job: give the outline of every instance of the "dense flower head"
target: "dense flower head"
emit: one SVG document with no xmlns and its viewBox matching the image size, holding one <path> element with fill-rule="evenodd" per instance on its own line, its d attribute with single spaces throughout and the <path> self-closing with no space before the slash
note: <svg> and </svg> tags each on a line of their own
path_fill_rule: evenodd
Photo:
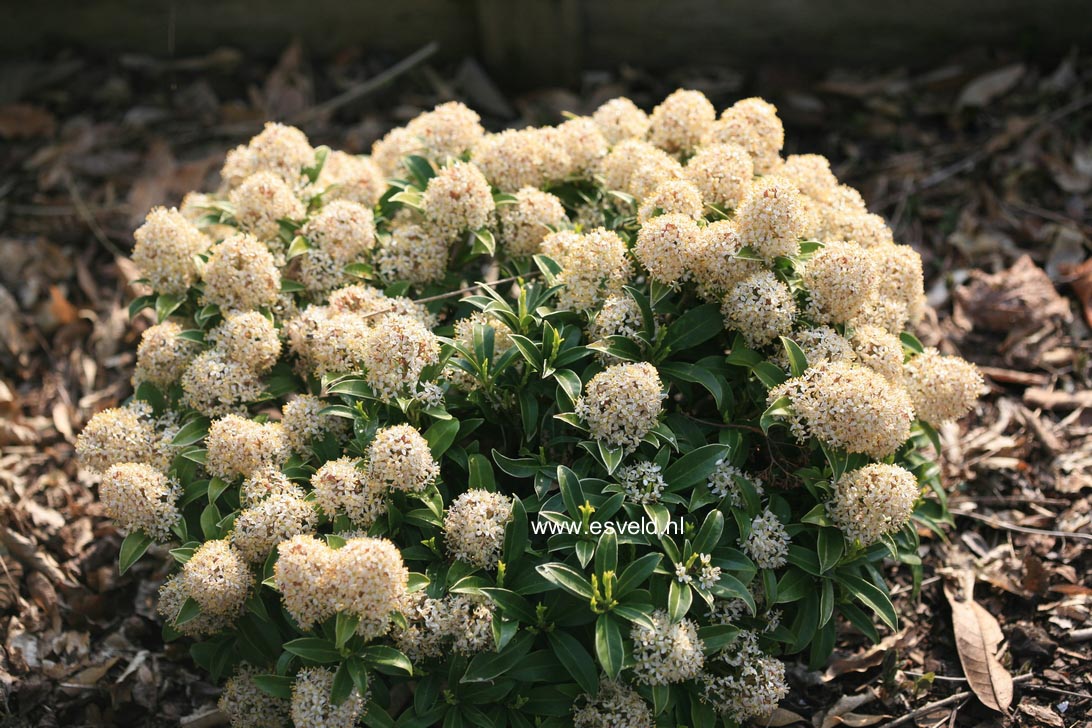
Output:
<svg viewBox="0 0 1092 728">
<path fill-rule="evenodd" d="M 890 383 L 871 369 L 845 361 L 821 362 L 811 366 L 802 376 L 791 379 L 769 391 L 769 403 L 786 396 L 791 403 L 792 415 L 789 420 L 791 432 L 802 442 L 809 436 L 852 453 L 864 453 L 876 458 L 883 458 L 893 453 L 909 436 L 915 410 L 905 388 Z"/>
<path fill-rule="evenodd" d="M 696 622 L 685 618 L 673 624 L 666 611 L 658 610 L 650 616 L 653 626 L 635 624 L 632 630 L 634 669 L 637 680 L 643 684 L 655 686 L 682 682 L 698 677 L 704 664 L 704 645 L 698 634 Z"/>
<path fill-rule="evenodd" d="M 975 366 L 959 357 L 942 355 L 934 348 L 930 348 L 911 358 L 906 365 L 906 385 L 919 418 L 931 424 L 940 424 L 958 419 L 971 410 L 984 388 L 983 379 Z"/>
<path fill-rule="evenodd" d="M 291 348 L 306 369 L 319 376 L 330 373 L 343 373 L 356 370 L 363 360 L 366 339 L 371 329 L 368 319 L 358 313 L 340 313 L 325 307 L 313 305 L 285 324 L 285 331 Z"/>
<path fill-rule="evenodd" d="M 671 180 L 658 185 L 652 194 L 643 200 L 638 211 L 638 220 L 643 226 L 658 215 L 678 213 L 697 221 L 702 219 L 704 208 L 701 194 L 698 189 L 692 182 L 685 180 Z"/>
<path fill-rule="evenodd" d="M 286 182 L 279 176 L 271 172 L 261 171 L 248 177 L 230 193 L 229 200 L 234 210 L 234 216 L 237 223 L 242 230 L 264 241 L 273 241 L 280 233 L 280 220 L 299 220 L 305 215 L 305 207 Z"/>
<path fill-rule="evenodd" d="M 526 187 L 515 193 L 516 203 L 498 206 L 497 215 L 500 225 L 502 244 L 511 256 L 527 256 L 539 253 L 539 246 L 544 237 L 567 222 L 566 212 L 560 200 L 552 194 L 530 187 Z"/>
<path fill-rule="evenodd" d="M 754 175 L 754 166 L 750 156 L 744 148 L 735 143 L 705 145 L 689 160 L 685 168 L 685 175 L 697 188 L 705 202 L 729 209 L 738 207 L 746 195 Z"/>
<path fill-rule="evenodd" d="M 592 118 L 610 145 L 614 145 L 628 139 L 643 139 L 649 131 L 650 121 L 647 114 L 626 97 L 619 97 L 603 103 L 594 113 Z"/>
<path fill-rule="evenodd" d="M 327 157 L 316 184 L 322 191 L 323 200 L 328 204 L 339 199 L 356 203 L 368 208 L 374 207 L 386 189 L 383 172 L 372 158 L 348 154 L 342 151 L 331 151 Z"/>
<path fill-rule="evenodd" d="M 394 280 L 403 280 L 418 286 L 441 280 L 446 272 L 450 249 L 447 240 L 424 227 L 421 220 L 408 213 L 399 212 L 391 222 L 388 235 L 381 237 L 374 253 L 374 259 L 380 272 L 387 278 Z"/>
<path fill-rule="evenodd" d="M 747 538 L 740 544 L 744 551 L 755 563 L 760 569 L 775 569 L 784 566 L 787 561 L 790 539 L 784 526 L 774 513 L 767 510 L 752 519 L 750 530 Z"/>
<path fill-rule="evenodd" d="M 883 463 L 874 463 L 846 473 L 834 483 L 833 493 L 826 505 L 827 512 L 837 527 L 843 531 L 848 539 L 857 540 L 865 546 L 875 543 L 886 534 L 896 532 L 909 521 L 915 503 L 919 498 L 921 490 L 914 475 L 900 466 Z"/>
<path fill-rule="evenodd" d="M 650 461 L 642 461 L 620 468 L 615 476 L 630 501 L 641 504 L 658 502 L 660 497 L 667 485 L 661 472 L 660 466 Z"/>
<path fill-rule="evenodd" d="M 141 463 L 124 463 L 111 466 L 105 473 L 99 488 L 99 498 L 107 515 L 128 531 L 140 531 L 160 542 L 168 541 L 171 536 L 171 529 L 181 518 L 176 502 L 182 492 L 178 482 L 149 465 Z"/>
<path fill-rule="evenodd" d="M 334 551 L 325 543 L 309 534 L 301 534 L 282 542 L 277 546 L 278 558 L 274 567 L 274 586 L 281 594 L 283 606 L 303 629 L 308 629 L 314 624 L 322 621 L 334 613 L 336 606 L 332 597 L 332 591 L 336 577 L 334 570 Z"/>
<path fill-rule="evenodd" d="M 603 229 L 598 229 L 581 236 L 565 239 L 566 243 L 554 255 L 553 251 L 547 252 L 548 246 L 544 240 L 544 252 L 553 255 L 562 268 L 556 283 L 564 286 L 557 298 L 559 306 L 581 311 L 593 308 L 603 297 L 620 292 L 631 271 L 625 243 L 616 232 Z"/>
<path fill-rule="evenodd" d="M 363 315 L 369 325 L 380 325 L 388 314 L 409 316 L 417 319 L 424 325 L 430 328 L 436 325 L 436 317 L 429 312 L 426 306 L 403 296 L 387 296 L 380 290 L 370 286 L 357 284 L 340 288 L 332 292 L 329 297 L 329 310 L 336 313 L 354 313 Z"/>
<path fill-rule="evenodd" d="M 784 144 L 784 128 L 778 116 L 776 107 L 760 98 L 747 98 L 739 101 L 724 111 L 719 119 L 709 128 L 707 141 L 737 144 L 745 149 L 752 157 L 755 172 L 759 174 L 767 174 L 777 169 L 780 161 L 780 152 Z"/>
<path fill-rule="evenodd" d="M 725 498 L 730 505 L 735 508 L 740 508 L 746 505 L 742 490 L 736 479 L 743 479 L 749 481 L 757 495 L 761 496 L 764 492 L 762 480 L 749 476 L 741 469 L 723 459 L 718 461 L 708 480 L 707 484 L 712 494 L 720 498 Z"/>
<path fill-rule="evenodd" d="M 700 229 L 697 239 L 686 252 L 686 265 L 698 289 L 699 294 L 710 300 L 719 300 L 739 282 L 755 274 L 766 271 L 760 262 L 739 257 L 744 245 L 733 221 L 721 220 L 709 224 Z"/>
<path fill-rule="evenodd" d="M 305 667 L 297 673 L 292 689 L 290 715 L 294 726 L 312 726 L 324 728 L 352 728 L 357 725 L 370 693 L 362 696 L 354 687 L 347 699 L 339 705 L 334 705 L 331 700 L 331 693 L 334 682 L 334 672 L 324 667 Z"/>
<path fill-rule="evenodd" d="M 663 385 L 653 364 L 643 363 L 616 364 L 595 375 L 588 383 L 583 394 L 576 403 L 576 413 L 586 421 L 592 436 L 612 446 L 633 450 L 658 423 L 664 398 Z"/>
<path fill-rule="evenodd" d="M 530 128 L 517 130 L 508 130 L 484 137 L 474 148 L 472 159 L 488 181 L 503 192 L 514 193 L 527 186 L 540 188 L 550 183 L 560 181 L 567 173 L 571 163 L 564 148 L 540 129 Z"/>
<path fill-rule="evenodd" d="M 439 359 L 439 342 L 436 336 L 417 319 L 402 315 L 392 315 L 385 320 L 383 325 L 370 330 L 364 340 L 360 358 L 360 362 L 366 370 L 365 379 L 379 398 L 387 402 L 404 391 L 415 388 L 425 367 L 437 363 Z"/>
<path fill-rule="evenodd" d="M 255 505 L 267 498 L 280 494 L 299 495 L 299 487 L 294 483 L 277 467 L 267 465 L 258 468 L 248 477 L 244 479 L 240 487 L 240 503 L 244 508 Z"/>
<path fill-rule="evenodd" d="M 603 679 L 600 683 L 598 692 L 595 696 L 585 695 L 573 712 L 573 725 L 577 728 L 652 728 L 655 722 L 652 710 L 637 692 L 620 682 Z"/>
<path fill-rule="evenodd" d="M 609 296 L 604 299 L 600 307 L 589 320 L 587 331 L 589 341 L 593 342 L 611 336 L 624 336 L 630 338 L 636 337 L 640 333 L 643 323 L 641 310 L 636 301 L 630 296 L 624 293 Z"/>
<path fill-rule="evenodd" d="M 222 181 L 230 188 L 237 187 L 253 174 L 260 172 L 271 172 L 293 187 L 298 186 L 303 168 L 315 163 L 315 152 L 303 132 L 296 128 L 269 121 L 262 131 L 246 145 L 238 147 L 228 154 L 221 172 Z"/>
<path fill-rule="evenodd" d="M 831 238 L 852 241 L 865 248 L 881 248 L 894 245 L 893 233 L 881 216 L 866 212 L 854 212 L 849 214 L 836 217 L 832 216 L 827 220 L 824 232 Z"/>
<path fill-rule="evenodd" d="M 371 526 L 386 508 L 382 483 L 371 481 L 353 458 L 343 457 L 323 463 L 312 476 L 310 481 L 316 504 L 330 520 L 343 512 L 354 525 L 366 528 Z"/>
<path fill-rule="evenodd" d="M 250 476 L 262 466 L 278 466 L 289 457 L 288 441 L 282 424 L 275 422 L 260 423 L 238 415 L 230 414 L 212 422 L 206 440 L 207 456 L 206 467 L 211 474 L 229 481 Z"/>
<path fill-rule="evenodd" d="M 634 249 L 634 254 L 655 279 L 667 284 L 676 284 L 686 273 L 686 250 L 695 245 L 700 232 L 697 224 L 689 215 L 670 213 L 655 217 L 645 222 L 640 229 Z"/>
<path fill-rule="evenodd" d="M 752 248 L 767 261 L 772 261 L 779 256 L 791 256 L 799 253 L 799 241 L 808 224 L 808 216 L 806 208 L 792 183 L 780 177 L 772 175 L 757 179 L 752 183 L 736 213 L 735 221 L 737 230 L 744 244 Z"/>
<path fill-rule="evenodd" d="M 737 282 L 729 288 L 722 301 L 721 311 L 724 317 L 726 327 L 738 331 L 751 346 L 763 346 L 790 332 L 798 310 L 790 288 L 771 271 L 761 270 Z"/>
<path fill-rule="evenodd" d="M 372 210 L 357 203 L 346 200 L 335 200 L 325 205 L 299 229 L 299 233 L 307 238 L 311 244 L 342 266 L 361 258 L 375 246 L 375 224 Z"/>
<path fill-rule="evenodd" d="M 678 161 L 666 152 L 647 142 L 633 139 L 624 141 L 617 145 L 601 160 L 597 172 L 608 189 L 621 191 L 633 195 L 639 201 L 650 195 L 662 184 L 666 182 L 685 178 L 684 169 Z"/>
<path fill-rule="evenodd" d="M 213 242 L 176 210 L 157 207 L 149 213 L 143 225 L 134 232 L 133 262 L 157 292 L 177 295 L 185 292 L 197 280 L 199 273 L 196 257 L 206 251 Z"/>
<path fill-rule="evenodd" d="M 791 338 L 799 345 L 810 365 L 816 364 L 820 362 L 841 361 L 854 361 L 858 358 L 855 349 L 855 345 L 830 326 L 821 325 L 813 328 L 799 330 L 793 333 Z M 778 359 L 788 366 L 787 356 Z"/>
<path fill-rule="evenodd" d="M 106 409 L 94 415 L 77 438 L 76 453 L 81 465 L 93 471 L 103 472 L 114 465 L 128 463 L 141 463 L 155 465 L 165 470 L 167 464 L 162 458 L 156 444 L 158 439 L 154 423 L 149 410 L 139 405 Z"/>
<path fill-rule="evenodd" d="M 856 359 L 881 375 L 891 383 L 903 383 L 903 364 L 904 354 L 901 339 L 885 329 L 865 324 L 854 328 L 850 339 Z"/>
<path fill-rule="evenodd" d="M 373 144 L 370 157 L 386 177 L 402 177 L 406 171 L 404 161 L 407 156 L 422 154 L 425 150 L 422 141 L 412 132 L 405 127 L 395 127 Z"/>
<path fill-rule="evenodd" d="M 234 313 L 230 312 L 226 314 L 223 321 L 209 332 L 207 338 L 228 360 L 249 366 L 253 371 L 264 372 L 272 368 L 279 358 L 282 346 L 278 332 L 273 322 L 264 315 L 256 311 Z"/>
<path fill-rule="evenodd" d="M 327 405 L 319 397 L 309 394 L 301 394 L 294 397 L 282 407 L 282 424 L 291 450 L 296 454 L 305 455 L 313 441 L 331 433 L 340 437 L 347 432 L 349 423 L 345 419 L 332 415 L 319 414 Z"/>
<path fill-rule="evenodd" d="M 760 719 L 771 714 L 788 693 L 784 662 L 764 653 L 758 643 L 758 635 L 752 631 L 746 630 L 741 632 L 732 645 L 717 654 L 709 668 L 699 679 L 703 689 L 702 700 L 713 705 L 717 711 L 733 721 L 741 723 L 750 719 Z"/>
<path fill-rule="evenodd" d="M 408 573 L 398 548 L 388 539 L 364 537 L 348 538 L 344 545 L 333 552 L 332 562 L 336 578 L 333 594 L 337 610 L 358 617 L 357 633 L 369 641 L 387 633 L 391 625 L 391 616 L 404 603 L 408 580 Z"/>
<path fill-rule="evenodd" d="M 871 322 L 897 334 L 907 323 L 916 324 L 920 322 L 925 310 L 925 297 L 923 287 L 923 265 L 921 257 L 914 249 L 906 245 L 892 245 L 875 248 L 871 251 L 877 263 L 878 274 L 877 285 L 877 301 L 893 305 L 894 314 Z M 862 318 L 869 318 L 869 311 L 867 306 Z"/>
<path fill-rule="evenodd" d="M 237 309 L 246 310 L 272 305 L 276 301 L 280 286 L 280 274 L 273 255 L 262 242 L 248 234 L 239 234 L 228 237 L 213 248 L 203 271 L 204 295 L 207 302 L 218 305 L 225 310 Z"/>
<path fill-rule="evenodd" d="M 173 629 L 186 636 L 197 638 L 207 637 L 230 626 L 234 620 L 234 615 L 228 616 L 200 611 L 195 618 L 178 623 L 177 618 L 183 607 L 192 596 L 182 573 L 178 572 L 167 579 L 159 590 L 156 610 Z"/>
<path fill-rule="evenodd" d="M 214 539 L 205 542 L 195 550 L 190 558 L 183 566 L 180 576 L 186 594 L 200 605 L 201 612 L 214 617 L 234 618 L 242 612 L 244 603 L 254 582 L 248 565 L 241 555 L 226 539 Z"/>
<path fill-rule="evenodd" d="M 289 701 L 283 698 L 271 696 L 260 688 L 254 679 L 256 675 L 263 674 L 261 670 L 244 664 L 226 683 L 217 704 L 218 708 L 227 716 L 231 728 L 287 728 L 289 716 Z"/>
<path fill-rule="evenodd" d="M 593 119 L 586 117 L 578 117 L 567 120 L 557 127 L 555 137 L 568 156 L 569 164 L 568 175 L 585 175 L 596 167 L 599 160 L 608 152 L 609 144 L 602 131 Z"/>
<path fill-rule="evenodd" d="M 303 491 L 296 486 L 285 492 L 274 493 L 251 506 L 243 509 L 236 518 L 230 541 L 243 558 L 250 562 L 263 561 L 277 544 L 299 534 L 313 532 L 317 524 L 317 516 L 311 504 L 305 500 Z"/>
<path fill-rule="evenodd" d="M 368 480 L 372 486 L 409 492 L 421 492 L 439 476 L 439 465 L 431 454 L 428 443 L 417 429 L 407 423 L 380 429 L 369 447 L 366 470 Z"/>
<path fill-rule="evenodd" d="M 133 377 L 134 386 L 147 382 L 160 388 L 164 389 L 177 382 L 193 357 L 201 350 L 198 343 L 179 336 L 183 330 L 178 323 L 168 320 L 150 327 L 143 332 L 137 351 L 137 359 Z"/>
<path fill-rule="evenodd" d="M 449 239 L 466 230 L 477 230 L 491 223 L 495 207 L 489 183 L 478 167 L 472 164 L 457 162 L 440 169 L 436 176 L 430 179 L 422 199 L 425 218 L 429 226 L 441 237 Z"/>
<path fill-rule="evenodd" d="M 461 102 L 453 101 L 438 105 L 434 109 L 415 118 L 405 127 L 408 134 L 415 138 L 420 144 L 424 153 L 431 158 L 443 163 L 449 159 L 459 157 L 472 149 L 484 134 L 479 115 Z"/>
<path fill-rule="evenodd" d="M 649 140 L 657 146 L 671 153 L 688 153 L 694 150 L 708 133 L 716 118 L 716 110 L 706 97 L 700 91 L 678 89 L 667 97 L 663 102 L 654 109 L 650 117 Z"/>
<path fill-rule="evenodd" d="M 453 557 L 475 566 L 488 569 L 494 568 L 500 559 L 506 525 L 511 520 L 513 503 L 512 498 L 503 494 L 479 489 L 471 489 L 455 498 L 445 516 L 443 527 L 448 551 Z"/>
<path fill-rule="evenodd" d="M 462 656 L 470 656 L 493 648 L 492 623 L 494 611 L 492 603 L 484 598 L 461 594 L 450 594 L 439 599 L 429 598 L 423 590 L 407 595 L 401 610 L 406 622 L 406 627 L 396 627 L 393 631 L 394 644 L 415 662 L 435 659 L 452 652 Z"/>
<path fill-rule="evenodd" d="M 829 161 L 825 156 L 814 154 L 789 155 L 778 173 L 782 176 L 795 183 L 801 193 L 818 202 L 825 203 L 830 200 L 839 184 L 837 179 L 831 170 Z"/>
<path fill-rule="evenodd" d="M 197 355 L 182 374 L 183 403 L 204 415 L 212 417 L 241 411 L 245 404 L 259 399 L 263 391 L 263 386 L 255 371 L 247 363 L 230 359 L 223 353 L 213 348 Z"/>
<path fill-rule="evenodd" d="M 874 259 L 867 251 L 852 243 L 833 241 L 825 244 L 805 265 L 800 278 L 809 293 L 808 313 L 814 319 L 822 323 L 844 323 L 851 320 L 859 314 L 867 302 L 874 296 L 877 283 L 877 273 Z"/>
</svg>

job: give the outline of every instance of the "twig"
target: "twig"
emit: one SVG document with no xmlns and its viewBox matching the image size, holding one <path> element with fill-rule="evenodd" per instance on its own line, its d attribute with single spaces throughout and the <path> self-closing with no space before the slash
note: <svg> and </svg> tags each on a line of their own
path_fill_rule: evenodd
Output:
<svg viewBox="0 0 1092 728">
<path fill-rule="evenodd" d="M 748 425 L 732 423 L 717 422 L 698 418 L 688 413 L 682 412 L 681 414 L 688 419 L 694 422 L 724 429 L 736 429 L 759 433 L 763 433 L 762 428 Z"/>
<path fill-rule="evenodd" d="M 108 238 L 86 205 L 69 171 L 65 170 L 62 176 L 80 219 L 86 224 L 100 244 L 116 256 L 122 258 L 126 257 L 119 247 Z"/>
<path fill-rule="evenodd" d="M 290 118 L 290 123 L 298 124 L 318 118 L 361 98 L 389 83 L 433 55 L 440 47 L 433 41 L 424 46 L 406 58 L 369 79 L 322 103 L 309 108 Z"/>
<path fill-rule="evenodd" d="M 953 514 L 979 521 L 997 529 L 1037 535 L 1041 535 L 1062 538 L 1071 538 L 1092 541 L 1092 534 L 1032 528 L 1001 521 L 997 519 L 968 512 L 953 511 Z"/>
<path fill-rule="evenodd" d="M 891 590 L 889 596 L 895 596 L 911 590 L 913 587 L 909 585 L 899 585 Z M 942 576 L 933 576 L 925 579 L 920 583 L 919 587 L 923 587 L 937 582 L 941 580 Z"/>
<path fill-rule="evenodd" d="M 918 717 L 940 708 L 957 703 L 974 695 L 973 691 L 963 691 L 920 707 L 896 719 L 883 724 L 878 728 L 895 728 L 912 722 Z M 1014 683 L 1026 681 L 1034 676 L 1031 672 L 1013 678 Z"/>
<path fill-rule="evenodd" d="M 493 281 L 480 282 L 468 287 L 447 293 L 413 300 L 417 303 L 427 303 L 450 298 L 474 291 L 486 286 L 492 286 L 516 281 L 522 279 L 537 277 L 541 273 L 533 271 L 523 275 L 510 276 L 510 277 Z"/>
</svg>

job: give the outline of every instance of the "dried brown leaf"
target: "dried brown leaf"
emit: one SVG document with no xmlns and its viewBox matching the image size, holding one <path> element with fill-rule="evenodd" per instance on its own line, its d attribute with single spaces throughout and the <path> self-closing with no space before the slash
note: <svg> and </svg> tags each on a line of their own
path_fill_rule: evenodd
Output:
<svg viewBox="0 0 1092 728">
<path fill-rule="evenodd" d="M 1013 64 L 982 75 L 974 79 L 965 86 L 961 92 L 957 102 L 957 107 L 984 107 L 995 99 L 1011 90 L 1018 83 L 1025 73 L 1025 68 L 1023 64 Z"/>
<path fill-rule="evenodd" d="M 1059 266 L 1059 272 L 1068 279 L 1069 283 L 1081 304 L 1086 322 L 1092 327 L 1092 258 L 1078 265 L 1063 265 Z"/>
<path fill-rule="evenodd" d="M 759 718 L 755 720 L 755 725 L 762 726 L 765 728 L 781 728 L 799 723 L 807 722 L 805 718 L 794 712 L 781 708 L 777 708 L 764 718 Z"/>
<path fill-rule="evenodd" d="M 1013 698 L 1013 677 L 1000 662 L 997 656 L 998 647 L 1005 639 L 997 619 L 973 599 L 970 585 L 964 599 L 960 599 L 946 586 L 945 593 L 951 608 L 957 651 L 966 677 L 971 689 L 985 706 L 1006 714 Z M 973 586 L 973 577 L 965 582 Z"/>
</svg>

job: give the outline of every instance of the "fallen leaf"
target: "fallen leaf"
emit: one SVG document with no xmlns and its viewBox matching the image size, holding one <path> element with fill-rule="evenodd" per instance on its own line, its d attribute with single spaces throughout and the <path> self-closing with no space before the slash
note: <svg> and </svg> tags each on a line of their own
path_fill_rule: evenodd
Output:
<svg viewBox="0 0 1092 728">
<path fill-rule="evenodd" d="M 1004 635 L 995 617 L 973 599 L 973 576 L 966 579 L 965 598 L 959 599 L 946 585 L 945 593 L 951 608 L 957 651 L 966 677 L 971 689 L 984 705 L 1002 713 L 1007 713 L 1013 698 L 1013 678 L 1000 662 L 996 654 L 998 647 L 1004 640 Z"/>
<path fill-rule="evenodd" d="M 9 139 L 26 139 L 45 136 L 52 136 L 56 127 L 56 119 L 49 111 L 38 106 L 22 103 L 0 106 L 0 138 Z"/>
<path fill-rule="evenodd" d="M 755 724 L 767 728 L 782 728 L 799 723 L 806 722 L 805 718 L 794 712 L 781 708 L 777 708 L 764 718 L 755 719 Z"/>
<path fill-rule="evenodd" d="M 954 293 L 955 303 L 961 314 L 970 321 L 976 329 L 1009 333 L 1014 329 L 1041 325 L 1056 317 L 1068 322 L 1071 317 L 1068 301 L 1057 293 L 1053 283 L 1028 255 L 1024 255 L 1010 268 L 994 275 L 972 270 L 968 283 L 956 289 Z"/>
<path fill-rule="evenodd" d="M 813 718 L 813 724 L 819 728 L 833 728 L 844 723 L 843 717 L 864 705 L 875 700 L 876 695 L 871 692 L 855 695 L 844 695 L 832 706 L 828 710 L 817 713 Z"/>
<path fill-rule="evenodd" d="M 1032 719 L 1036 724 L 1053 728 L 1065 728 L 1065 723 L 1062 717 L 1049 708 L 1033 703 L 1022 703 L 1019 707 L 1021 713 Z"/>
<path fill-rule="evenodd" d="M 1069 265 L 1063 264 L 1059 266 L 1059 271 L 1068 281 L 1082 306 L 1085 320 L 1092 327 L 1092 259 L 1089 259 L 1078 265 Z"/>
<path fill-rule="evenodd" d="M 957 108 L 974 107 L 984 107 L 997 98 L 1011 90 L 1020 80 L 1024 76 L 1025 68 L 1023 64 L 1013 64 L 982 75 L 969 82 L 962 90 L 956 104 Z"/>
</svg>

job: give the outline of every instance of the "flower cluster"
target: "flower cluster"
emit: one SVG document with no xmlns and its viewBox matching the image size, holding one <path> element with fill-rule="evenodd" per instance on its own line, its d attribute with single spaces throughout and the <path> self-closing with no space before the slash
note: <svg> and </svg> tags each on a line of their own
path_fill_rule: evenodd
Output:
<svg viewBox="0 0 1092 728">
<path fill-rule="evenodd" d="M 133 259 L 152 292 L 133 303 L 156 313 L 137 345 L 133 400 L 104 410 L 86 424 L 75 445 L 81 464 L 97 478 L 102 509 L 124 533 L 123 569 L 157 541 L 181 566 L 159 590 L 167 638 L 191 637 L 194 662 L 226 684 L 220 706 L 234 727 L 511 723 L 636 727 L 746 721 L 768 715 L 786 694 L 784 658 L 806 650 L 821 662 L 838 619 L 859 622 L 871 608 L 889 623 L 875 579 L 886 555 L 909 556 L 944 522 L 932 428 L 972 411 L 983 380 L 972 364 L 924 347 L 909 331 L 924 315 L 923 263 L 819 154 L 782 155 L 786 133 L 773 105 L 754 97 L 719 108 L 701 92 L 680 88 L 647 112 L 623 97 L 556 125 L 487 132 L 477 113 L 459 102 L 445 103 L 384 134 L 365 157 L 313 145 L 299 129 L 274 123 L 225 158 L 219 190 L 188 194 L 178 209 L 155 208 L 134 235 Z"/>
</svg>

